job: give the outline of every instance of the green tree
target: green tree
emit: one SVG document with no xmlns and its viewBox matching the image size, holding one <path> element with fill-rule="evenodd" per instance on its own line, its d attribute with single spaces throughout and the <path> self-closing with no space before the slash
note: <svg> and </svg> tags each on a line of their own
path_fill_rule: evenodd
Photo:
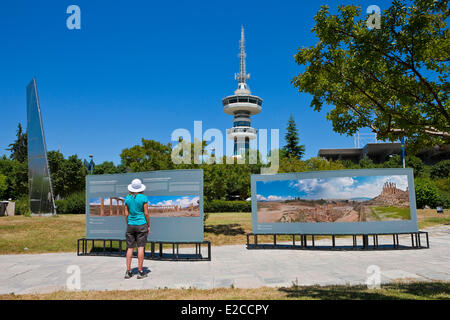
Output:
<svg viewBox="0 0 450 320">
<path fill-rule="evenodd" d="M 335 161 L 330 161 L 322 158 L 316 157 L 315 158 L 311 158 L 305 161 L 308 167 L 308 171 L 312 171 L 333 170 L 340 170 L 345 169 L 345 167 L 342 163 Z"/>
<path fill-rule="evenodd" d="M 81 159 L 79 159 L 77 155 L 71 155 L 65 162 L 64 168 L 65 176 L 65 191 L 64 197 L 77 192 L 85 190 L 85 178 L 87 174 L 87 171 Z"/>
<path fill-rule="evenodd" d="M 171 159 L 171 144 L 165 145 L 159 142 L 142 138 L 142 145 L 136 145 L 130 148 L 124 149 L 120 155 L 123 165 L 135 172 L 159 170 L 165 170 L 174 168 Z"/>
<path fill-rule="evenodd" d="M 450 176 L 450 159 L 446 160 L 443 160 L 432 166 L 430 172 L 430 177 L 433 178 L 449 178 Z"/>
<path fill-rule="evenodd" d="M 287 157 L 282 157 L 281 156 L 280 161 L 279 173 L 300 172 L 308 171 L 310 169 L 309 168 L 305 161 L 303 161 L 297 158 Z"/>
<path fill-rule="evenodd" d="M 66 159 L 65 159 L 63 154 L 58 151 L 50 151 L 48 154 L 48 159 L 50 174 L 51 174 L 52 184 L 54 194 L 64 198 L 73 193 L 83 191 L 85 188 L 85 178 L 87 171 L 82 162 L 77 155 L 73 155 Z"/>
<path fill-rule="evenodd" d="M 7 184 L 7 176 L 4 175 L 0 173 L 0 199 L 5 199 L 5 196 L 8 185 Z"/>
<path fill-rule="evenodd" d="M 439 191 L 435 185 L 428 179 L 420 178 L 422 179 L 415 179 L 415 191 L 417 208 L 423 208 L 426 206 L 433 208 L 438 204 L 439 200 Z"/>
<path fill-rule="evenodd" d="M 25 162 L 27 158 L 27 133 L 23 131 L 21 124 L 19 122 L 16 135 L 16 139 L 13 143 L 9 144 L 9 148 L 5 149 L 11 152 L 10 157 L 10 159 L 19 161 L 20 162 Z"/>
<path fill-rule="evenodd" d="M 8 189 L 9 193 L 8 197 L 13 199 L 17 199 L 23 196 L 28 196 L 28 166 L 27 162 L 20 162 L 17 160 L 11 160 L 11 172 L 7 175 L 8 179 Z"/>
<path fill-rule="evenodd" d="M 424 172 L 424 165 L 421 159 L 415 156 L 406 156 L 405 161 L 405 166 L 408 168 L 412 168 L 413 170 L 414 176 L 417 177 L 422 176 Z M 384 168 L 400 168 L 403 166 L 400 155 L 394 155 L 387 161 L 382 164 Z"/>
<path fill-rule="evenodd" d="M 299 140 L 298 131 L 292 113 L 288 121 L 287 132 L 285 136 L 286 144 L 282 149 L 283 151 L 283 155 L 294 158 L 301 159 L 304 154 L 305 150 L 305 145 L 299 145 Z"/>
<path fill-rule="evenodd" d="M 327 6 L 321 7 L 314 19 L 316 24 L 313 29 L 319 40 L 314 46 L 300 49 L 295 57 L 297 63 L 306 67 L 304 71 L 291 80 L 298 91 L 313 94 L 311 107 L 320 112 L 325 104 L 333 106 L 326 118 L 332 121 L 334 131 L 352 135 L 361 128 L 370 127 L 377 135 L 377 139 L 395 141 L 402 137 L 409 137 L 409 142 L 420 146 L 449 143 L 450 135 L 449 86 L 448 81 L 450 69 L 449 65 L 450 39 L 446 22 L 450 13 L 447 0 L 417 0 L 413 1 L 393 1 L 392 5 L 381 14 L 381 29 L 368 29 L 365 17 L 360 18 L 361 8 L 351 5 L 339 7 L 339 13 L 335 15 L 330 14 Z"/>
<path fill-rule="evenodd" d="M 111 174 L 124 173 L 126 172 L 126 168 L 124 165 L 120 164 L 116 167 L 113 162 L 109 161 L 104 161 L 103 163 L 99 164 L 94 167 L 94 174 Z"/>
<path fill-rule="evenodd" d="M 66 193 L 66 189 L 64 185 L 66 177 L 65 178 L 64 165 L 65 161 L 64 156 L 61 152 L 57 151 L 49 151 L 47 154 L 49 169 L 51 177 L 53 191 L 55 196 L 59 195 L 59 196 L 63 197 Z"/>
<path fill-rule="evenodd" d="M 359 168 L 363 169 L 367 168 L 375 168 L 377 167 L 371 159 L 366 155 L 364 157 L 360 159 L 359 164 Z"/>
</svg>

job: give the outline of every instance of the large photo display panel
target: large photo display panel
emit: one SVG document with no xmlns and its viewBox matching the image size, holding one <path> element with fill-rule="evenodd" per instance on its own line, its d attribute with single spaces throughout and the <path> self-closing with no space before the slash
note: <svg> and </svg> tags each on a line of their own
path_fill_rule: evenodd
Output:
<svg viewBox="0 0 450 320">
<path fill-rule="evenodd" d="M 125 197 L 129 194 L 127 187 L 133 179 L 139 178 L 146 187 L 144 193 L 148 198 L 148 204 L 150 219 L 150 232 L 148 236 L 148 241 L 187 242 L 199 242 L 204 240 L 203 229 L 203 170 L 170 170 L 166 171 L 159 171 L 105 175 L 91 175 L 86 178 L 86 239 L 120 239 L 125 240 L 126 225 L 125 216 Z"/>
<path fill-rule="evenodd" d="M 406 169 L 372 169 L 307 172 L 270 175 L 252 175 L 251 179 L 252 193 L 252 221 L 254 233 L 319 234 L 356 234 L 418 232 L 413 173 L 412 169 Z"/>
</svg>

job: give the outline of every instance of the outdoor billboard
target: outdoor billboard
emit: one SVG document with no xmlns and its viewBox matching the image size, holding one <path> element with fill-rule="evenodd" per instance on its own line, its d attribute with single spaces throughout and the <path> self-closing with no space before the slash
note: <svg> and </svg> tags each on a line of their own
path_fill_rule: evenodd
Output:
<svg viewBox="0 0 450 320">
<path fill-rule="evenodd" d="M 187 242 L 199 242 L 204 240 L 203 231 L 203 170 L 170 170 L 166 171 L 159 171 L 102 175 L 89 175 L 86 179 L 86 239 L 125 239 L 126 226 L 124 201 L 128 193 L 127 187 L 133 179 L 139 178 L 146 187 L 144 193 L 148 198 L 148 204 L 150 219 L 150 232 L 148 236 L 148 241 Z"/>
<path fill-rule="evenodd" d="M 271 175 L 251 175 L 252 205 L 252 218 L 253 232 L 257 234 L 364 234 L 414 232 L 418 232 L 413 173 L 412 169 L 368 169 L 324 171 L 279 174 Z"/>
</svg>

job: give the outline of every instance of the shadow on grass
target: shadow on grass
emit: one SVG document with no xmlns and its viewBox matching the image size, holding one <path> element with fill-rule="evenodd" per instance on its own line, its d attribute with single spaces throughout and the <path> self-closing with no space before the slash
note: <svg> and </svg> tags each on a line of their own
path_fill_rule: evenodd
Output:
<svg viewBox="0 0 450 320">
<path fill-rule="evenodd" d="M 353 286 L 307 286 L 303 287 L 294 284 L 293 286 L 288 288 L 285 287 L 278 290 L 286 294 L 288 298 L 309 298 L 325 300 L 388 300 L 411 299 L 450 299 L 450 282 L 414 282 L 412 283 L 398 283 L 381 285 L 381 289 L 368 289 L 365 285 Z"/>
<path fill-rule="evenodd" d="M 241 235 L 245 235 L 246 233 L 244 229 L 238 224 L 221 224 L 219 225 L 205 226 L 204 229 L 205 232 L 210 233 L 217 235 L 226 235 L 230 236 Z"/>
</svg>

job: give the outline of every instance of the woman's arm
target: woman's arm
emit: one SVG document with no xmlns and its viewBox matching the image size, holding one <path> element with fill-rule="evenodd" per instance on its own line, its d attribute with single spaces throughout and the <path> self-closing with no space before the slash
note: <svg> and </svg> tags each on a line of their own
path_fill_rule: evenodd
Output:
<svg viewBox="0 0 450 320">
<path fill-rule="evenodd" d="M 128 210 L 127 205 L 123 206 L 125 207 L 125 220 L 127 226 L 128 224 L 128 218 L 129 214 Z"/>
<path fill-rule="evenodd" d="M 145 203 L 144 206 L 144 212 L 148 227 L 148 233 L 150 233 L 150 223 L 149 214 L 148 207 L 148 203 Z"/>
</svg>

